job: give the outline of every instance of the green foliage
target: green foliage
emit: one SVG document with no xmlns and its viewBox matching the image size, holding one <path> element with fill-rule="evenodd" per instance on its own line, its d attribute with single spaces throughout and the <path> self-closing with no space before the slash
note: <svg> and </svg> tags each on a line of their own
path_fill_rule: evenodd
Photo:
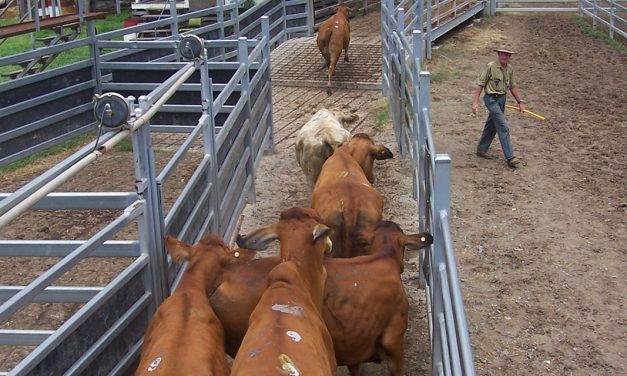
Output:
<svg viewBox="0 0 627 376">
<path fill-rule="evenodd" d="M 241 4 L 241 8 L 245 9 L 246 10 L 250 9 L 255 6 L 255 1 L 253 0 L 246 0 Z"/>
<path fill-rule="evenodd" d="M 390 115 L 389 110 L 385 110 L 385 111 L 378 113 L 375 120 L 376 125 L 380 127 L 386 124 L 390 121 Z"/>
<path fill-rule="evenodd" d="M 627 51 L 627 46 L 623 44 L 615 39 L 610 38 L 607 32 L 593 29 L 592 27 L 585 18 L 577 15 L 574 19 L 575 24 L 578 26 L 583 33 L 602 40 L 609 45 L 616 49 L 620 51 Z"/>
<path fill-rule="evenodd" d="M 116 152 L 131 152 L 133 151 L 131 139 L 125 138 L 115 145 L 112 150 Z"/>
</svg>

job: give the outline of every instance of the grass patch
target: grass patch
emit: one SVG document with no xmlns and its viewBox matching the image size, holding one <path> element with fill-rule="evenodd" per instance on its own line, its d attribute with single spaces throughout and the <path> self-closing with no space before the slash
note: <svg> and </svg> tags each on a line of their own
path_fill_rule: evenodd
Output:
<svg viewBox="0 0 627 376">
<path fill-rule="evenodd" d="M 381 98 L 373 102 L 372 107 L 372 112 L 374 116 L 375 125 L 373 128 L 377 133 L 381 132 L 391 124 L 391 115 L 389 109 L 389 104 L 387 98 Z"/>
<path fill-rule="evenodd" d="M 30 34 L 21 35 L 10 37 L 0 46 L 0 56 L 10 56 L 33 50 Z M 58 55 L 46 69 L 51 69 L 56 68 L 85 60 L 89 57 L 89 46 L 85 46 L 66 51 Z M 103 19 L 94 21 L 96 29 L 99 34 L 123 28 L 123 21 L 132 15 L 128 10 L 119 14 L 110 15 Z M 32 33 L 35 39 L 35 49 L 45 47 L 41 42 L 37 42 L 36 39 L 54 35 L 56 34 L 51 30 L 40 30 L 42 31 Z M 21 67 L 17 65 L 9 65 L 0 67 L 0 73 L 6 73 L 19 70 Z M 0 26 L 8 25 L 17 23 L 17 18 L 0 20 Z M 83 23 L 78 39 L 87 37 L 87 24 Z M 10 78 L 0 76 L 0 82 L 8 81 Z"/>
<path fill-rule="evenodd" d="M 610 38 L 608 33 L 604 31 L 598 30 L 593 29 L 591 25 L 587 21 L 583 16 L 577 16 L 573 18 L 575 23 L 585 35 L 589 35 L 595 38 L 603 40 L 607 44 L 616 49 L 620 51 L 627 51 L 627 46 L 616 40 Z"/>
<path fill-rule="evenodd" d="M 431 75 L 431 81 L 433 82 L 440 83 L 452 79 L 457 79 L 461 77 L 461 72 L 457 69 L 446 64 L 443 64 L 436 67 L 434 67 L 434 71 Z"/>
<path fill-rule="evenodd" d="M 115 145 L 112 149 L 112 151 L 119 152 L 131 152 L 133 151 L 132 144 L 131 140 L 128 138 L 124 138 L 126 139 L 123 139 Z"/>
<path fill-rule="evenodd" d="M 28 166 L 48 157 L 54 156 L 71 151 L 94 140 L 96 133 L 95 131 L 91 131 L 83 135 L 74 138 L 27 157 L 14 162 L 0 168 L 0 175 L 18 170 Z"/>
</svg>

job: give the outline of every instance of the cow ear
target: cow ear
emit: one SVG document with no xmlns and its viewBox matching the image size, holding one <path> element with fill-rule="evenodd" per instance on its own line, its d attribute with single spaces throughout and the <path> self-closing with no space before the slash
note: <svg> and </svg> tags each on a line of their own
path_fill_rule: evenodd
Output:
<svg viewBox="0 0 627 376">
<path fill-rule="evenodd" d="M 261 250 L 266 249 L 271 242 L 278 239 L 278 235 L 273 226 L 264 228 L 257 230 L 247 236 L 243 236 L 239 233 L 236 240 L 237 245 L 241 248 L 245 248 L 253 250 Z"/>
<path fill-rule="evenodd" d="M 313 232 L 313 242 L 315 242 L 319 239 L 323 237 L 330 237 L 332 230 L 332 229 L 322 224 L 319 224 L 314 227 Z"/>
<path fill-rule="evenodd" d="M 192 253 L 192 246 L 181 241 L 169 235 L 165 236 L 165 245 L 172 258 L 175 262 L 179 263 L 185 260 L 190 260 Z"/>
<path fill-rule="evenodd" d="M 374 150 L 371 154 L 375 159 L 380 160 L 390 159 L 393 158 L 393 153 L 386 147 L 382 145 L 375 145 Z"/>
<path fill-rule="evenodd" d="M 257 253 L 255 250 L 239 248 L 228 252 L 229 257 L 227 259 L 227 264 L 230 264 L 240 262 L 246 262 L 254 259 Z"/>
<path fill-rule="evenodd" d="M 430 233 L 424 232 L 422 233 L 409 235 L 405 235 L 404 240 L 404 244 L 407 248 L 412 250 L 416 250 L 427 247 L 433 243 L 433 237 Z"/>
</svg>

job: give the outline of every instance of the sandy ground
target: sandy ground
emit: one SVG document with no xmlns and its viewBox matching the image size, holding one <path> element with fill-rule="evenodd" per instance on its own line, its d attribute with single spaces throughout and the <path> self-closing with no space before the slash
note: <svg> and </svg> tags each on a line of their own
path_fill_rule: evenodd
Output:
<svg viewBox="0 0 627 376">
<path fill-rule="evenodd" d="M 625 375 L 625 283 L 627 231 L 626 195 L 627 55 L 579 31 L 571 15 L 507 15 L 468 23 L 439 43 L 427 68 L 432 72 L 432 122 L 437 150 L 452 156 L 452 229 L 477 372 L 481 375 Z M 241 233 L 274 221 L 282 208 L 308 205 L 310 194 L 293 152 L 294 134 L 319 107 L 339 107 L 358 114 L 359 120 L 350 131 L 367 132 L 394 151 L 396 158 L 376 164 L 377 186 L 385 197 L 384 217 L 400 224 L 408 232 L 417 232 L 416 205 L 411 196 L 412 182 L 408 160 L 399 157 L 390 123 L 386 121 L 386 104 L 379 91 L 338 89 L 328 98 L 323 88 L 273 87 L 276 153 L 263 158 L 256 178 L 257 202 L 244 210 Z M 506 42 L 517 53 L 512 60 L 528 108 L 548 118 L 543 122 L 519 113 L 508 112 L 513 143 L 524 164 L 514 171 L 506 166 L 497 141 L 490 150 L 491 160 L 480 159 L 473 154 L 485 119 L 485 112 L 473 117 L 469 108 L 475 80 L 483 65 L 495 57 L 491 49 Z M 403 277 L 411 303 L 410 326 L 405 339 L 407 375 L 431 374 L 430 352 L 423 290 L 418 287 L 415 254 L 408 254 Z M 2 238 L 51 239 L 84 238 L 112 214 L 73 216 L 38 213 L 1 232 Z M 63 186 L 63 190 L 132 190 L 132 166 L 126 153 L 113 153 L 109 159 L 98 163 L 90 173 Z M 23 324 L 30 328 L 55 328 L 78 306 L 39 305 L 22 311 L 9 326 Z M 1 259 L 2 284 L 26 284 L 55 260 L 19 260 Z M 78 264 L 78 278 L 63 280 L 66 285 L 99 274 L 99 284 L 108 282 L 129 260 L 110 260 L 110 264 Z M 376 44 L 380 25 L 377 12 L 352 21 L 357 42 Z M 0 177 L 0 191 L 12 191 L 50 162 Z M 0 349 L 0 369 L 9 369 L 28 349 Z M 363 375 L 387 375 L 382 365 L 368 365 Z M 104 172 L 110 168 L 121 181 Z M 372 56 L 373 64 L 379 64 L 379 56 Z M 157 153 L 162 162 L 168 153 Z"/>
</svg>

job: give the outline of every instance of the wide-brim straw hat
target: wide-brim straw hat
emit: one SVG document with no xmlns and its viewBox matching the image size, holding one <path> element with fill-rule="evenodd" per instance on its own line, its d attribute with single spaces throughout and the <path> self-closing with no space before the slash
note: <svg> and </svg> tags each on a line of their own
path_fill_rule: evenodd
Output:
<svg viewBox="0 0 627 376">
<path fill-rule="evenodd" d="M 501 52 L 511 54 L 515 54 L 515 52 L 505 48 L 497 48 L 493 50 L 496 52 Z"/>
</svg>

